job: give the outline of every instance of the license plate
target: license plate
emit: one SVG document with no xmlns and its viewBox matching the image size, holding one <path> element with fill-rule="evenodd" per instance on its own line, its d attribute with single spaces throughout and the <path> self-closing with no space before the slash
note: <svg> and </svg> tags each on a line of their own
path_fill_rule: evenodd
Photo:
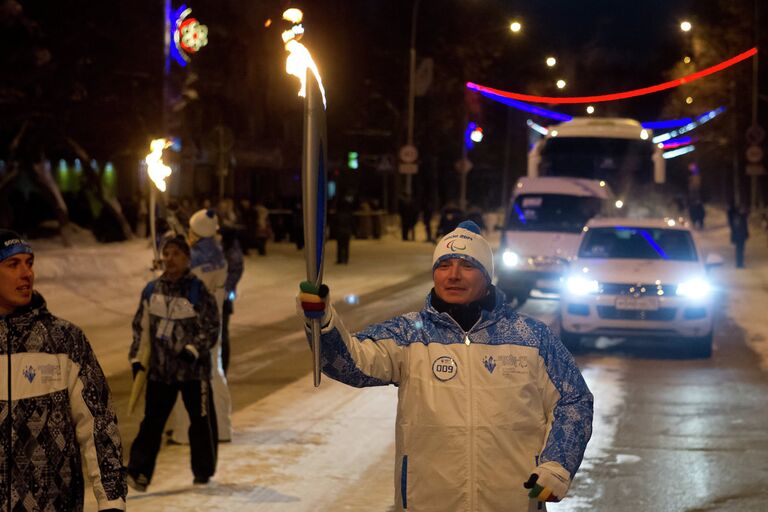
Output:
<svg viewBox="0 0 768 512">
<path fill-rule="evenodd" d="M 657 310 L 659 306 L 657 297 L 617 297 L 615 304 L 616 309 L 625 310 Z"/>
</svg>

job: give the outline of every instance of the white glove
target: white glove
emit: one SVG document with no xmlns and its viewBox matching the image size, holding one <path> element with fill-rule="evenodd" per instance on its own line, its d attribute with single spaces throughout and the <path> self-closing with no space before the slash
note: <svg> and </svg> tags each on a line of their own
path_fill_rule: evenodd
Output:
<svg viewBox="0 0 768 512">
<path fill-rule="evenodd" d="M 564 498 L 569 488 L 571 481 L 569 472 L 562 467 L 559 463 L 551 461 L 542 464 L 535 468 L 528 481 L 523 484 L 526 489 L 530 489 L 529 497 L 539 501 L 558 502 Z"/>
</svg>

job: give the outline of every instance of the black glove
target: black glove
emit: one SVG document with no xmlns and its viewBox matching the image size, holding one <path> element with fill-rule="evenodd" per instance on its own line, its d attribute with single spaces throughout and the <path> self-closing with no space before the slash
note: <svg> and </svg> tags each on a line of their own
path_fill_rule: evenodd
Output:
<svg viewBox="0 0 768 512">
<path fill-rule="evenodd" d="M 188 347 L 190 346 L 185 346 L 179 354 L 178 356 L 179 360 L 185 363 L 192 364 L 197 360 L 197 354 L 193 350 Z"/>
<path fill-rule="evenodd" d="M 146 371 L 146 368 L 139 362 L 137 361 L 132 363 L 132 369 L 133 379 L 135 379 L 137 375 L 140 371 Z"/>
</svg>

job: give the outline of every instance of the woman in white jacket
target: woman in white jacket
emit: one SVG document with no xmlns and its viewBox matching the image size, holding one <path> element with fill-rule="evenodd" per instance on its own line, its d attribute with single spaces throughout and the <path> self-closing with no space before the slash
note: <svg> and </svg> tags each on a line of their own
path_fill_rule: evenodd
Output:
<svg viewBox="0 0 768 512">
<path fill-rule="evenodd" d="M 399 390 L 396 432 L 395 509 L 412 511 L 511 511 L 542 510 L 541 501 L 559 501 L 564 497 L 579 466 L 591 434 L 593 398 L 570 353 L 543 323 L 515 312 L 491 284 L 494 259 L 490 248 L 473 222 L 465 222 L 438 242 L 433 257 L 433 288 L 422 311 L 404 314 L 351 335 L 328 302 L 326 288 L 318 290 L 303 282 L 299 300 L 306 318 L 322 318 L 322 362 L 325 375 L 356 387 L 395 384 Z"/>
</svg>

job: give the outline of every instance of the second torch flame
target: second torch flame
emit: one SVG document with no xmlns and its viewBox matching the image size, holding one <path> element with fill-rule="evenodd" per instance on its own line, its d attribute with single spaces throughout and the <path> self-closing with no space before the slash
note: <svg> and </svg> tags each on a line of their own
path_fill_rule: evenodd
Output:
<svg viewBox="0 0 768 512">
<path fill-rule="evenodd" d="M 150 178 L 160 192 L 166 192 L 166 186 L 165 179 L 171 175 L 171 168 L 164 164 L 162 157 L 163 150 L 170 147 L 171 143 L 165 139 L 153 139 L 150 146 L 151 152 L 144 158 L 147 165 L 147 172 Z"/>
</svg>

